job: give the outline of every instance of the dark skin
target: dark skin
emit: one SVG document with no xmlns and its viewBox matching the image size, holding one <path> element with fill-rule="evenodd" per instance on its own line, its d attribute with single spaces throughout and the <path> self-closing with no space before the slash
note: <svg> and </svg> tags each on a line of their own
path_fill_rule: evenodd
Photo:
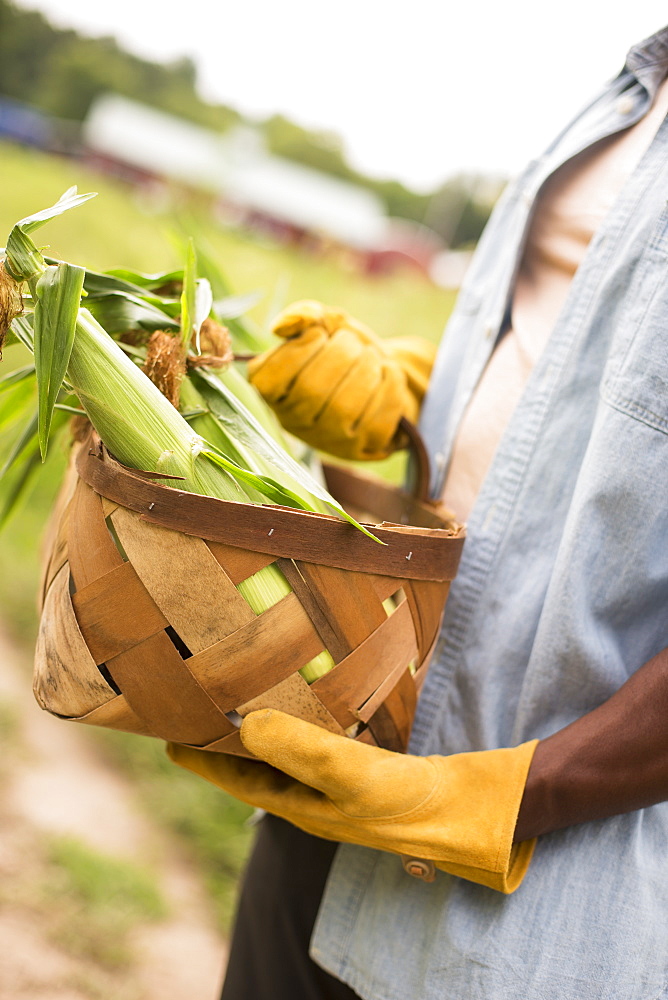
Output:
<svg viewBox="0 0 668 1000">
<path fill-rule="evenodd" d="M 521 841 L 572 825 L 632 811 L 668 800 L 668 647 L 637 670 L 614 695 L 600 706 L 539 743 L 532 761 L 515 831 L 515 841 Z"/>
</svg>

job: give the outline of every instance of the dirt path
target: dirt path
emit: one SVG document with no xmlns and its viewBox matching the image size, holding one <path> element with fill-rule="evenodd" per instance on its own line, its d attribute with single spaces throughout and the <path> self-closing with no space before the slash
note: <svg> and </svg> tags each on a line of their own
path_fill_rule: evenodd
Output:
<svg viewBox="0 0 668 1000">
<path fill-rule="evenodd" d="M 39 710 L 30 692 L 29 667 L 0 629 L 0 704 L 5 718 L 12 718 L 12 743 L 0 766 L 0 937 L 3 955 L 0 964 L 0 1000 L 214 1000 L 218 995 L 226 945 L 216 927 L 201 878 L 165 830 L 153 826 L 142 811 L 131 784 L 101 760 L 90 744 L 86 728 L 67 725 Z M 106 971 L 54 941 L 52 915 L 32 890 L 31 874 L 36 865 L 35 852 L 44 834 L 71 835 L 100 853 L 151 867 L 172 914 L 164 920 L 140 923 L 133 929 L 131 944 L 135 958 L 128 967 Z"/>
</svg>

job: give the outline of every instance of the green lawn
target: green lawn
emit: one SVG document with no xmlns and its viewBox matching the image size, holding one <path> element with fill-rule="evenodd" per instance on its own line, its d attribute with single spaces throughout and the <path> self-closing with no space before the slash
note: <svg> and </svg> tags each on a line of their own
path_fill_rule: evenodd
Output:
<svg viewBox="0 0 668 1000">
<path fill-rule="evenodd" d="M 452 293 L 439 289 L 410 270 L 391 277 L 366 277 L 345 266 L 343 259 L 337 267 L 330 259 L 308 256 L 303 252 L 251 238 L 216 225 L 201 205 L 181 206 L 180 220 L 175 213 L 155 215 L 129 188 L 90 171 L 78 163 L 0 142 L 0 183 L 6 194 L 0 205 L 0 247 L 16 220 L 54 202 L 64 190 L 75 183 L 81 191 L 96 190 L 100 196 L 86 205 L 49 223 L 39 234 L 50 245 L 50 254 L 101 270 L 122 266 L 147 271 L 161 271 L 181 264 L 173 239 L 176 232 L 191 223 L 210 241 L 234 290 L 239 293 L 260 289 L 266 294 L 250 315 L 264 326 L 281 307 L 299 298 L 313 298 L 346 309 L 385 336 L 417 334 L 437 341 L 452 304 Z"/>
</svg>

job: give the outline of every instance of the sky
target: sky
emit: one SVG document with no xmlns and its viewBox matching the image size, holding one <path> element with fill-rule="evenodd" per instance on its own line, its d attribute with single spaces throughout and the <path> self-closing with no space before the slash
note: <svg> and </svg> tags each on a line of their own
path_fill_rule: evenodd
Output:
<svg viewBox="0 0 668 1000">
<path fill-rule="evenodd" d="M 406 0 L 392 4 L 386 0 L 216 0 L 196 0 L 170 5 L 137 0 L 20 0 L 21 6 L 42 11 L 53 23 L 92 35 L 113 34 L 126 49 L 160 62 L 188 55 L 195 61 L 202 97 L 233 106 L 254 119 L 280 112 L 305 126 L 334 131 L 342 137 L 350 163 L 376 177 L 395 177 L 417 190 L 429 191 L 447 178 L 465 170 L 510 176 L 536 155 L 600 85 L 620 70 L 628 47 L 668 23 L 665 0 L 645 0 L 613 9 L 610 0 L 560 0 L 552 6 L 532 0 L 458 0 Z"/>
</svg>

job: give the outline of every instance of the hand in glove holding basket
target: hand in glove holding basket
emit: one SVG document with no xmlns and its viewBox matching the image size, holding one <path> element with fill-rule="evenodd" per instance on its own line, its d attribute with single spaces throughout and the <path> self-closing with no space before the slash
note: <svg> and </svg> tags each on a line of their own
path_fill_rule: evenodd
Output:
<svg viewBox="0 0 668 1000">
<path fill-rule="evenodd" d="M 406 444 L 399 429 L 400 419 L 416 422 L 435 356 L 437 346 L 416 336 L 381 340 L 368 328 L 342 311 L 331 309 L 315 301 L 300 301 L 290 306 L 277 317 L 271 329 L 285 342 L 249 363 L 249 379 L 277 414 L 286 429 L 312 446 L 346 459 L 380 459 Z"/>
<path fill-rule="evenodd" d="M 536 740 L 513 748 L 444 756 L 419 757 L 392 752 L 342 737 L 271 708 L 250 713 L 242 723 L 241 736 L 244 746 L 260 760 L 207 752 L 173 744 L 167 745 L 171 760 L 211 781 L 238 799 L 283 818 L 311 834 L 330 840 L 355 843 L 394 853 L 433 861 L 436 868 L 509 894 L 519 885 L 530 863 L 534 842 L 513 843 L 517 817 Z"/>
</svg>

